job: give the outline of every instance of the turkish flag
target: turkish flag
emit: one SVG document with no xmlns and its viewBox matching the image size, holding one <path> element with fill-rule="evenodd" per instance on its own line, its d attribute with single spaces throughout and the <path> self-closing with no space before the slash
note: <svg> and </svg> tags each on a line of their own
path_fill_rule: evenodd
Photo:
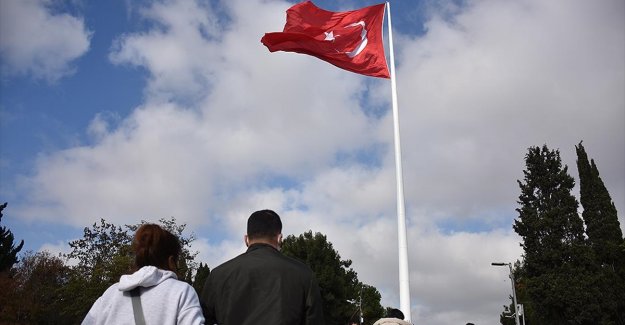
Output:
<svg viewBox="0 0 625 325">
<path fill-rule="evenodd" d="M 296 4 L 287 10 L 286 23 L 283 32 L 266 33 L 260 41 L 272 52 L 279 51 L 294 52 L 311 55 L 328 62 L 342 69 L 369 76 L 385 78 L 390 77 L 385 57 L 382 36 L 382 27 L 385 4 L 379 4 L 352 11 L 340 12 L 331 12 L 316 7 L 310 0 Z"/>
</svg>

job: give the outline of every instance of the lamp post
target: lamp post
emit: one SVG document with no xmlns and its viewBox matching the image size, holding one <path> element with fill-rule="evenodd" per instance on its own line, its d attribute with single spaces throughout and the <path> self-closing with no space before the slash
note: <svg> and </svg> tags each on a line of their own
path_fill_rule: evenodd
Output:
<svg viewBox="0 0 625 325">
<path fill-rule="evenodd" d="M 514 309 L 515 313 L 515 323 L 516 325 L 520 325 L 519 318 L 519 313 L 516 295 L 515 284 L 515 282 L 511 263 L 491 263 L 491 265 L 496 266 L 509 266 L 509 272 L 510 270 L 509 276 L 511 280 L 513 296 Z"/>
<path fill-rule="evenodd" d="M 357 304 L 358 308 L 358 310 L 354 312 L 350 318 L 350 324 L 351 322 L 351 317 L 352 317 L 357 313 L 359 313 L 359 319 L 358 324 L 360 325 L 364 323 L 363 313 L 362 306 L 362 286 L 361 284 L 358 300 L 355 299 L 349 300 L 346 301 L 352 304 Z"/>
<path fill-rule="evenodd" d="M 362 285 L 361 283 L 359 298 L 359 311 L 360 313 L 359 324 L 363 324 L 364 322 L 363 316 L 362 303 Z"/>
</svg>

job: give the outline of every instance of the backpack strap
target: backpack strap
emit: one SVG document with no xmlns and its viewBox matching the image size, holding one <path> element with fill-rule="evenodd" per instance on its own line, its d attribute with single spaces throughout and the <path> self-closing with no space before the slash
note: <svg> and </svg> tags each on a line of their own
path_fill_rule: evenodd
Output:
<svg viewBox="0 0 625 325">
<path fill-rule="evenodd" d="M 132 299 L 132 303 L 134 315 L 135 323 L 137 325 L 144 325 L 146 324 L 140 298 L 140 287 L 137 287 L 129 291 Z"/>
</svg>

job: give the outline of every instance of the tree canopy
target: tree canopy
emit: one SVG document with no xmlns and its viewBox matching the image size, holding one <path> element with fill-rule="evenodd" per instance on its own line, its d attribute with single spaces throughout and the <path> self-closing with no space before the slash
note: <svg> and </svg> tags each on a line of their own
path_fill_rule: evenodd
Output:
<svg viewBox="0 0 625 325">
<path fill-rule="evenodd" d="M 616 208 L 607 189 L 602 180 L 594 160 L 588 160 L 588 156 L 581 142 L 576 146 L 577 158 L 577 164 L 580 182 L 580 199 L 583 209 L 582 217 L 586 225 L 586 232 L 589 244 L 594 254 L 598 277 L 596 286 L 600 288 L 603 298 L 600 302 L 602 319 L 602 324 L 625 324 L 625 250 L 621 249 L 624 242 Z"/>
<path fill-rule="evenodd" d="M 66 265 L 63 259 L 44 251 L 35 253 L 28 251 L 10 272 L 10 277 L 2 279 L 0 286 L 2 290 L 0 297 L 0 323 L 17 324 L 58 324 L 79 323 L 81 319 L 75 319 L 72 315 L 67 313 L 67 306 L 73 303 L 74 299 L 67 286 L 70 275 L 70 267 Z"/>
<path fill-rule="evenodd" d="M 589 162 L 582 144 L 576 147 L 578 155 L 578 168 L 580 176 L 580 195 L 584 212 L 581 218 L 578 212 L 579 203 L 572 192 L 576 181 L 568 173 L 567 166 L 562 165 L 559 151 L 543 147 L 530 147 L 525 158 L 524 180 L 518 182 L 520 189 L 518 216 L 512 228 L 522 237 L 521 245 L 524 250 L 523 261 L 515 265 L 515 286 L 519 303 L 524 305 L 526 321 L 530 324 L 624 324 L 623 297 L 623 277 L 618 276 L 617 267 L 623 260 L 618 254 L 607 254 L 607 247 L 619 247 L 623 241 L 614 206 L 600 178 L 594 161 Z M 512 323 L 503 313 L 500 320 L 502 324 Z"/>
<path fill-rule="evenodd" d="M 599 174 L 598 169 L 593 159 L 589 160 L 586 152 L 581 142 L 576 146 L 577 158 L 577 163 L 580 182 L 580 199 L 583 209 L 582 217 L 586 225 L 586 233 L 591 246 L 596 255 L 597 261 L 602 265 L 607 265 L 620 270 L 624 267 L 623 262 L 625 262 L 624 253 L 620 247 L 623 242 L 623 234 L 621 230 L 616 208 L 612 199 Z"/>
<path fill-rule="evenodd" d="M 319 283 L 321 293 L 326 324 L 345 324 L 359 312 L 359 304 L 362 290 L 362 310 L 365 317 L 365 324 L 371 324 L 384 315 L 384 310 L 380 304 L 380 295 L 376 288 L 358 282 L 357 273 L 351 268 L 352 260 L 342 260 L 340 255 L 333 247 L 332 243 L 328 241 L 326 236 L 318 232 L 313 235 L 312 230 L 298 236 L 291 235 L 284 239 L 282 246 L 282 252 L 286 255 L 299 259 L 308 265 L 313 271 Z"/>
</svg>

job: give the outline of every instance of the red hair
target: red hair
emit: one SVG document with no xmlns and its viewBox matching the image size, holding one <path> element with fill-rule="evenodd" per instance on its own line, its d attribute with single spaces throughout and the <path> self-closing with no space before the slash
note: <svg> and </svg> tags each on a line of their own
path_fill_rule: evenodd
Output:
<svg viewBox="0 0 625 325">
<path fill-rule="evenodd" d="M 144 224 L 136 231 L 132 246 L 135 253 L 135 267 L 138 269 L 144 266 L 153 266 L 170 271 L 169 262 L 169 257 L 172 256 L 176 262 L 181 254 L 181 245 L 177 237 L 170 232 L 155 224 Z M 177 270 L 171 270 L 175 272 Z"/>
</svg>

